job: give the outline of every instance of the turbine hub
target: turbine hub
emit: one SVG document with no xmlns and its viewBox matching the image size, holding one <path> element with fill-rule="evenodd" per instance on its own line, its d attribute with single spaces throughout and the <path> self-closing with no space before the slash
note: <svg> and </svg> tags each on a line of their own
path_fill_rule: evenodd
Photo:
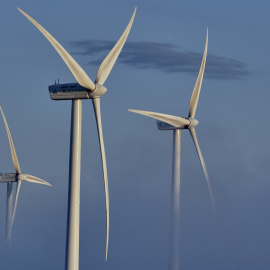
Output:
<svg viewBox="0 0 270 270">
<path fill-rule="evenodd" d="M 94 91 L 89 93 L 90 98 L 93 99 L 91 98 L 96 98 L 101 96 L 105 94 L 107 90 L 106 87 L 105 87 L 102 85 L 96 83 L 95 85 L 96 87 Z"/>
<path fill-rule="evenodd" d="M 187 127 L 191 128 L 197 126 L 199 122 L 197 122 L 199 121 L 193 118 L 186 118 L 190 121 L 190 125 Z"/>
<path fill-rule="evenodd" d="M 26 176 L 23 174 L 21 174 L 17 176 L 18 178 L 18 180 L 25 181 L 26 180 Z"/>
</svg>

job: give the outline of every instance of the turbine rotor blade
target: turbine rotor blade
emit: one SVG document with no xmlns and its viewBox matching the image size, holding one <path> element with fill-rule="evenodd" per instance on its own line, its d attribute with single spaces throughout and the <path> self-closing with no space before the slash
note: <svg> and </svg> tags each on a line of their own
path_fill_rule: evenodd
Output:
<svg viewBox="0 0 270 270">
<path fill-rule="evenodd" d="M 18 180 L 17 182 L 17 186 L 16 195 L 14 207 L 12 217 L 10 228 L 7 239 L 8 242 L 11 236 L 12 229 L 15 218 L 17 207 L 19 193 L 21 185 L 21 180 Z"/>
<path fill-rule="evenodd" d="M 20 176 L 21 172 L 18 160 L 15 149 L 11 135 L 9 129 L 7 122 L 2 109 L 0 105 L 0 108 L 5 125 L 9 141 L 11 152 L 13 164 L 16 172 L 17 172 Z"/>
<path fill-rule="evenodd" d="M 128 111 L 148 116 L 155 119 L 165 122 L 175 127 L 182 127 L 187 126 L 191 123 L 190 122 L 188 119 L 176 116 L 174 116 L 166 114 L 159 113 L 146 111 L 136 110 L 129 109 Z"/>
<path fill-rule="evenodd" d="M 203 57 L 199 73 L 190 101 L 189 112 L 189 117 L 194 118 L 195 116 L 197 106 L 201 88 L 201 86 L 203 78 L 205 66 L 207 54 L 208 44 L 208 29 L 207 27 L 207 32 L 205 48 Z"/>
<path fill-rule="evenodd" d="M 53 36 L 31 17 L 19 8 L 17 9 L 34 24 L 47 39 L 56 50 L 68 67 L 72 73 L 79 84 L 84 87 L 92 91 L 96 90 L 95 89 L 95 85 L 85 72 L 78 64 L 70 55 L 61 45 Z"/>
<path fill-rule="evenodd" d="M 192 138 L 194 142 L 199 158 L 204 172 L 205 176 L 209 191 L 214 211 L 215 211 L 215 205 L 213 196 L 211 187 L 209 178 L 206 167 L 203 156 L 202 155 L 198 142 L 195 130 L 194 128 L 190 128 L 189 130 Z"/>
<path fill-rule="evenodd" d="M 133 23 L 136 12 L 137 7 L 136 7 L 129 23 L 124 32 L 116 44 L 101 64 L 98 71 L 96 79 L 96 83 L 103 85 L 110 73 L 122 49 L 128 36 Z"/>
<path fill-rule="evenodd" d="M 107 261 L 108 250 L 109 234 L 109 197 L 108 180 L 107 171 L 106 158 L 104 144 L 102 129 L 101 117 L 100 106 L 100 98 L 93 98 L 92 101 L 95 113 L 96 120 L 99 138 L 100 149 L 101 153 L 104 181 L 105 193 L 106 213 L 106 250 L 105 261 Z"/>
<path fill-rule="evenodd" d="M 24 174 L 25 178 L 24 177 L 24 181 L 35 183 L 49 186 L 53 186 L 49 183 L 47 182 L 46 181 L 34 176 L 26 174 Z"/>
<path fill-rule="evenodd" d="M 8 252 L 10 247 L 8 239 L 8 234 L 10 230 L 12 218 L 13 204 L 13 182 L 9 182 L 8 184 L 7 182 L 7 193 L 6 210 L 6 249 Z"/>
</svg>

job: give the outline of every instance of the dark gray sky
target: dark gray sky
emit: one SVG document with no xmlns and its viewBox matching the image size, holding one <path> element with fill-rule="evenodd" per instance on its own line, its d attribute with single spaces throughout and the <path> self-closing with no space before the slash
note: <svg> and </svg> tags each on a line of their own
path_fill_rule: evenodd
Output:
<svg viewBox="0 0 270 270">
<path fill-rule="evenodd" d="M 122 33 L 131 17 L 134 7 L 138 6 L 137 14 L 127 42 L 105 85 L 109 91 L 101 98 L 102 118 L 109 178 L 111 221 L 108 262 L 104 263 L 105 249 L 105 205 L 102 170 L 93 109 L 90 101 L 83 101 L 82 159 L 81 170 L 81 220 L 80 269 L 127 269 L 132 270 L 167 269 L 169 254 L 172 145 L 172 132 L 158 131 L 155 120 L 128 112 L 128 108 L 154 111 L 186 117 L 190 99 L 203 54 L 207 26 L 209 30 L 209 46 L 204 79 L 196 116 L 199 124 L 196 131 L 212 185 L 217 211 L 214 216 L 206 183 L 195 148 L 188 132 L 182 132 L 180 257 L 182 269 L 235 270 L 268 270 L 270 266 L 270 219 L 268 214 L 270 202 L 270 163 L 268 138 L 270 129 L 266 118 L 269 114 L 269 53 L 270 41 L 268 36 L 269 30 L 269 1 L 172 1 L 151 0 L 145 1 L 122 0 L 110 1 L 52 1 L 39 2 L 31 1 L 4 1 L 0 10 L 0 24 L 1 38 L 0 65 L 1 79 L 0 102 L 8 122 L 19 160 L 22 172 L 37 176 L 51 183 L 53 188 L 26 183 L 22 185 L 12 241 L 11 270 L 64 269 L 67 202 L 69 147 L 71 101 L 51 101 L 47 88 L 58 77 L 61 83 L 75 81 L 71 73 L 49 43 L 31 23 L 16 10 L 17 5 L 34 18 L 52 34 L 72 55 L 94 82 L 99 64 Z M 4 123 L 0 119 L 0 172 L 14 172 Z M 6 184 L 0 190 L 0 255 L 0 269 L 3 264 L 5 223 Z"/>
</svg>

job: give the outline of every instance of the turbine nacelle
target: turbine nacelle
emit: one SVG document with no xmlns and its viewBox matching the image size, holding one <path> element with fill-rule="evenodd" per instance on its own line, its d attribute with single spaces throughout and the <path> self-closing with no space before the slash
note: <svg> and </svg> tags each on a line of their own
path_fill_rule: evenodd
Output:
<svg viewBox="0 0 270 270">
<path fill-rule="evenodd" d="M 97 98 L 105 94 L 107 90 L 104 86 L 97 83 L 94 84 L 94 90 L 81 86 L 79 83 L 69 83 L 61 84 L 57 84 L 49 85 L 48 89 L 50 94 L 50 98 L 53 100 L 62 100 L 83 99 L 90 99 Z"/>
<path fill-rule="evenodd" d="M 15 173 L 2 173 L 4 174 L 0 174 L 0 183 L 4 183 L 15 182 L 17 181 L 17 174 Z"/>
</svg>

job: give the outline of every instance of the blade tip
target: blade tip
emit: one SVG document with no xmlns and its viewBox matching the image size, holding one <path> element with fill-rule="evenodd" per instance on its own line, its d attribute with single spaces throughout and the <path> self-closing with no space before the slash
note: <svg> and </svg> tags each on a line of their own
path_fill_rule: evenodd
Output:
<svg viewBox="0 0 270 270">
<path fill-rule="evenodd" d="M 50 183 L 45 181 L 46 182 L 42 184 L 52 187 L 52 183 L 51 185 Z"/>
<path fill-rule="evenodd" d="M 142 114 L 140 110 L 138 110 L 128 109 L 128 111 L 139 114 Z"/>
<path fill-rule="evenodd" d="M 26 16 L 27 15 L 23 10 L 18 7 L 17 6 L 17 10 L 21 12 L 22 14 Z"/>
<path fill-rule="evenodd" d="M 105 262 L 107 262 L 108 256 L 108 246 L 106 246 L 106 251 L 105 258 Z"/>
</svg>

